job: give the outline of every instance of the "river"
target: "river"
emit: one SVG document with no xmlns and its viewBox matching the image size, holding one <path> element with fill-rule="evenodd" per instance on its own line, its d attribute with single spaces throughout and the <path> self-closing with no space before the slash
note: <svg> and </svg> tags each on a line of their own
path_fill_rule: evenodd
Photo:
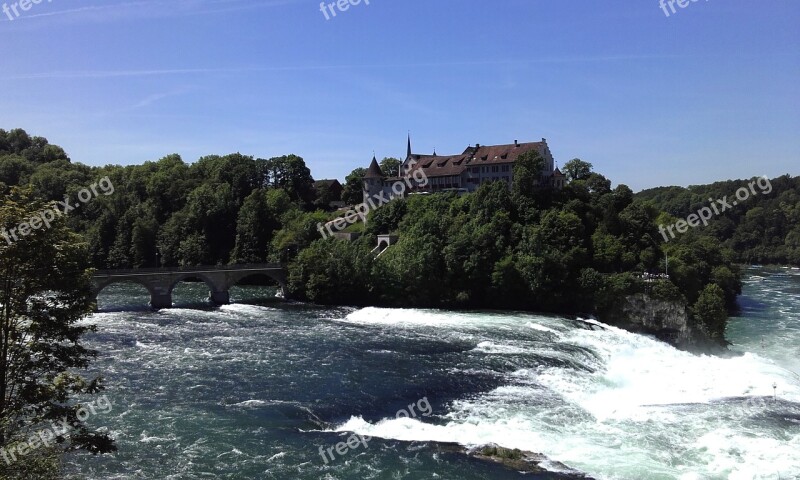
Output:
<svg viewBox="0 0 800 480">
<path fill-rule="evenodd" d="M 800 479 L 800 270 L 750 268 L 745 271 L 741 316 L 731 319 L 727 334 L 735 354 L 729 358 L 691 355 L 649 338 L 592 322 L 525 313 L 461 312 L 406 309 L 333 308 L 255 300 L 275 296 L 267 287 L 243 287 L 232 294 L 236 303 L 216 309 L 203 305 L 204 286 L 184 283 L 176 299 L 188 307 L 149 312 L 143 290 L 129 285 L 112 286 L 101 295 L 101 311 L 85 321 L 99 326 L 86 343 L 101 352 L 91 371 L 105 377 L 112 411 L 89 418 L 90 425 L 111 430 L 120 450 L 111 456 L 70 455 L 66 468 L 72 478 L 125 479 L 484 479 L 557 478 L 557 474 L 525 475 L 457 453 L 434 448 L 437 442 L 457 442 L 468 447 L 490 443 L 537 452 L 599 479 Z M 352 437 L 354 431 L 365 440 L 337 452 L 336 445 Z M 554 462 L 546 465 L 556 473 L 560 467 Z"/>
</svg>

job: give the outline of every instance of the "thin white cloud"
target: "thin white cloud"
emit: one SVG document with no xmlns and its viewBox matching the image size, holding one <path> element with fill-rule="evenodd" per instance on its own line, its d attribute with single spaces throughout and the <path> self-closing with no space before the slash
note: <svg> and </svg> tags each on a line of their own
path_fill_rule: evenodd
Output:
<svg viewBox="0 0 800 480">
<path fill-rule="evenodd" d="M 98 5 L 88 5 L 74 8 L 58 9 L 52 9 L 35 13 L 27 13 L 16 18 L 14 22 L 53 18 L 73 22 L 90 21 L 94 22 L 124 20 L 130 20 L 136 18 L 149 18 L 214 14 L 287 5 L 297 3 L 302 0 L 152 0 L 140 0 Z M 1 17 L 0 21 L 11 22 L 7 17 Z"/>
<path fill-rule="evenodd" d="M 148 95 L 148 96 L 126 109 L 127 111 L 141 109 L 151 105 L 163 99 L 183 95 L 194 89 L 188 86 L 175 89 L 170 91 Z"/>
<path fill-rule="evenodd" d="M 178 75 L 242 73 L 293 71 L 379 69 L 449 68 L 505 65 L 521 67 L 537 64 L 560 63 L 583 63 L 639 61 L 658 59 L 681 58 L 685 57 L 669 55 L 619 55 L 615 56 L 542 58 L 531 60 L 497 60 L 475 61 L 436 62 L 392 64 L 311 65 L 264 67 L 192 68 L 125 70 L 62 71 L 27 73 L 0 76 L 0 80 L 70 79 L 95 79 L 125 77 L 136 77 Z"/>
<path fill-rule="evenodd" d="M 197 68 L 193 69 L 163 69 L 141 70 L 115 70 L 77 71 L 57 71 L 12 75 L 1 77 L 0 78 L 4 80 L 24 80 L 47 79 L 95 79 L 125 77 L 142 77 L 147 76 L 180 75 L 211 73 L 221 73 L 245 71 L 242 69 L 216 69 Z"/>
</svg>

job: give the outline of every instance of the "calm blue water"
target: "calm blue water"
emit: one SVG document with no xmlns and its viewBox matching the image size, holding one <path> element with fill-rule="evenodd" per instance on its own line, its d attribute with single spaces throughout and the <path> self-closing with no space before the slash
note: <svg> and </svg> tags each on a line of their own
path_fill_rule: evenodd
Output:
<svg viewBox="0 0 800 480">
<path fill-rule="evenodd" d="M 213 309 L 202 304 L 207 288 L 185 283 L 175 300 L 194 308 L 147 311 L 147 297 L 135 287 L 115 286 L 100 297 L 102 311 L 87 320 L 100 328 L 88 343 L 103 353 L 93 367 L 106 378 L 113 411 L 90 419 L 95 426 L 107 428 L 116 436 L 120 452 L 110 456 L 74 455 L 67 466 L 74 478 L 200 479 L 205 478 L 253 479 L 501 479 L 534 478 L 437 448 L 437 442 L 456 442 L 469 447 L 489 443 L 535 451 L 601 479 L 707 479 L 800 478 L 800 379 L 796 375 L 800 351 L 800 270 L 749 270 L 747 274 L 742 316 L 731 321 L 728 335 L 742 355 L 727 359 L 686 354 L 646 337 L 581 321 L 516 313 L 462 313 L 423 310 L 327 308 L 273 303 L 232 305 Z M 354 432 L 373 439 L 325 461 L 318 452 L 348 439 Z M 274 290 L 250 286 L 233 293 L 235 300 L 273 297 Z M 396 416 L 426 398 L 430 415 Z"/>
</svg>

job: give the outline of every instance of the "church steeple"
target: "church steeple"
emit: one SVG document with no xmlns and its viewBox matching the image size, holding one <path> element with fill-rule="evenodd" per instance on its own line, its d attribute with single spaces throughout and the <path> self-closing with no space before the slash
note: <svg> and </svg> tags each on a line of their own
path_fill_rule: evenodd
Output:
<svg viewBox="0 0 800 480">
<path fill-rule="evenodd" d="M 410 137 L 410 133 L 409 131 L 408 138 L 407 151 L 407 155 L 406 159 L 407 159 L 411 158 L 412 154 L 411 141 Z"/>
</svg>

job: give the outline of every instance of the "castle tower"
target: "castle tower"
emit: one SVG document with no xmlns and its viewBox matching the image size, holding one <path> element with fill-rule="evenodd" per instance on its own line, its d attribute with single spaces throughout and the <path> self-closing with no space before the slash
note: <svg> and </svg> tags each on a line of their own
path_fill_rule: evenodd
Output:
<svg viewBox="0 0 800 480">
<path fill-rule="evenodd" d="M 369 198 L 379 195 L 383 188 L 383 183 L 384 175 L 380 168 L 380 167 L 375 156 L 374 155 L 372 161 L 364 177 L 364 202 L 366 203 Z"/>
</svg>

